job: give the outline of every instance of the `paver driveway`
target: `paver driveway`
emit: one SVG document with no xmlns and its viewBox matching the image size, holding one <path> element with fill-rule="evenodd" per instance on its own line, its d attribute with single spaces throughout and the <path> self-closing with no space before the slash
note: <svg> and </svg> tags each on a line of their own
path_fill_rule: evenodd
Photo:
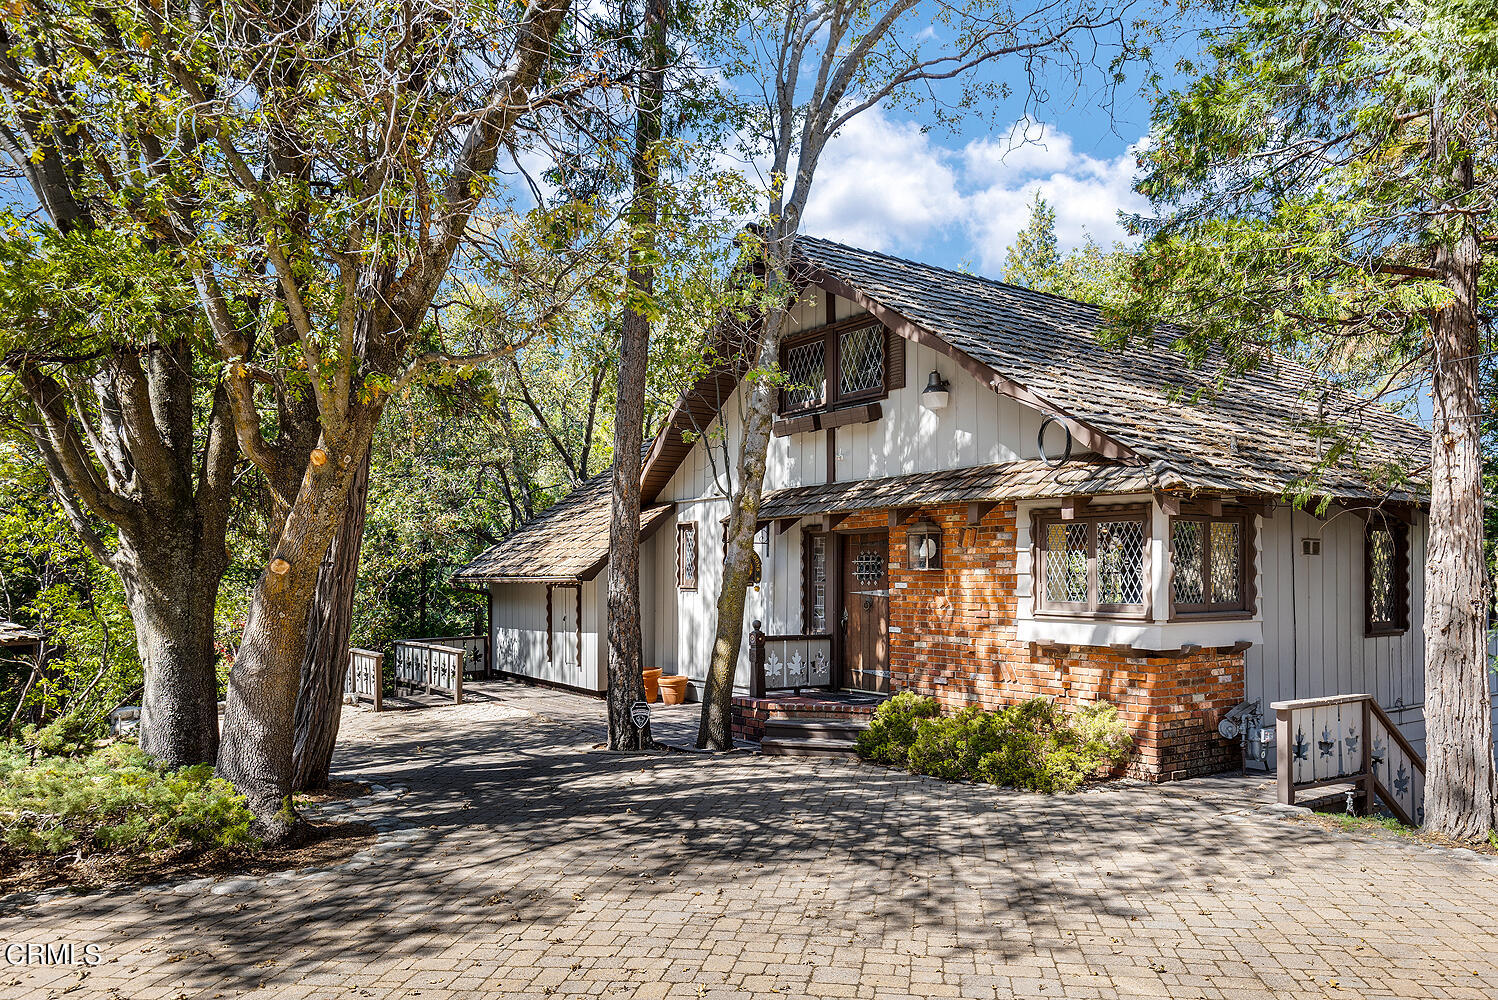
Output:
<svg viewBox="0 0 1498 1000">
<path fill-rule="evenodd" d="M 622 758 L 589 751 L 602 715 L 598 701 L 516 688 L 502 702 L 349 718 L 336 765 L 341 773 L 383 776 L 410 785 L 401 810 L 416 825 L 412 846 L 365 869 L 230 895 L 158 890 L 40 902 L 0 917 L 0 940 L 98 942 L 107 961 L 93 970 L 0 966 L 4 996 L 233 997 L 462 997 L 478 995 L 643 997 L 844 996 L 1063 997 L 1498 997 L 1498 868 L 1476 858 L 1322 832 L 1224 799 L 1124 784 L 1053 798 L 936 782 L 864 765 L 731 755 Z"/>
</svg>

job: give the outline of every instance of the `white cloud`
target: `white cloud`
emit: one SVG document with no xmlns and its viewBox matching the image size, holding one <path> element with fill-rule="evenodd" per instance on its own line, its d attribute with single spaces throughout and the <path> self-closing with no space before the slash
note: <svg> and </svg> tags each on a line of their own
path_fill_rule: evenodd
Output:
<svg viewBox="0 0 1498 1000">
<path fill-rule="evenodd" d="M 1030 202 L 1039 191 L 1055 209 L 1058 241 L 1064 251 L 1081 245 L 1090 236 L 1106 247 L 1127 237 L 1118 220 L 1119 211 L 1138 212 L 1147 204 L 1132 188 L 1139 143 L 1114 158 L 1099 158 L 1078 151 L 1071 135 L 1029 120 L 1015 123 L 1004 137 L 975 139 L 955 152 L 936 145 L 914 123 L 892 120 L 878 107 L 859 117 L 827 146 L 805 219 L 805 232 L 872 249 L 914 253 L 926 240 L 959 223 L 982 272 L 996 274 L 1015 235 L 1028 222 Z"/>
<path fill-rule="evenodd" d="M 949 153 L 933 145 L 915 123 L 891 121 L 878 106 L 856 117 L 824 150 L 803 222 L 807 232 L 875 251 L 918 246 L 926 236 L 960 218 L 964 208 L 955 173 L 948 165 Z"/>
<path fill-rule="evenodd" d="M 1117 214 L 1140 212 L 1148 203 L 1132 189 L 1139 142 L 1112 159 L 1101 159 L 1077 152 L 1070 136 L 1056 129 L 1043 129 L 1035 123 L 1016 123 L 1005 140 L 978 140 L 963 149 L 968 175 L 984 182 L 985 186 L 971 194 L 967 228 L 984 271 L 996 272 L 1017 232 L 1029 221 L 1029 206 L 1037 192 L 1055 209 L 1057 239 L 1063 251 L 1081 245 L 1089 236 L 1106 247 L 1127 237 Z"/>
</svg>

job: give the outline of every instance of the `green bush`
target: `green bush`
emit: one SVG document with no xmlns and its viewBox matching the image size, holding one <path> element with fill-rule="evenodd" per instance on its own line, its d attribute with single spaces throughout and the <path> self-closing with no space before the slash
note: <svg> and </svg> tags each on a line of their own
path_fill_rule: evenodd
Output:
<svg viewBox="0 0 1498 1000">
<path fill-rule="evenodd" d="M 906 766 L 908 754 L 916 738 L 916 727 L 921 720 L 939 717 L 939 705 L 933 698 L 919 696 L 909 692 L 902 692 L 882 704 L 876 711 L 869 727 L 858 736 L 858 751 L 864 758 L 881 763 Z"/>
<path fill-rule="evenodd" d="M 226 781 L 214 778 L 209 764 L 168 771 L 160 770 L 137 745 L 120 742 L 77 757 L 44 756 L 31 761 L 31 755 L 15 743 L 0 747 L 0 831 L 7 847 L 53 855 L 67 850 L 161 850 L 182 847 L 208 848 L 252 845 L 251 816 L 245 801 Z"/>
<path fill-rule="evenodd" d="M 904 765 L 914 772 L 948 780 L 976 780 L 1042 792 L 1071 791 L 1104 768 L 1116 766 L 1126 758 L 1132 740 L 1113 706 L 1103 701 L 1081 708 L 1070 716 L 1048 700 L 1039 697 L 991 712 L 971 706 L 950 717 L 941 717 L 934 700 L 903 693 L 879 708 L 869 729 L 859 739 L 859 753 L 869 760 Z"/>
</svg>

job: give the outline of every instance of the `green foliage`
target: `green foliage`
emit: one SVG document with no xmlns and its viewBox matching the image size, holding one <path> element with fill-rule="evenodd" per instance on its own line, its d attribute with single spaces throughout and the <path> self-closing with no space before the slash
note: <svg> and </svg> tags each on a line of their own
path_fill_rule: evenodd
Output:
<svg viewBox="0 0 1498 1000">
<path fill-rule="evenodd" d="M 949 780 L 972 780 L 1048 793 L 1073 790 L 1103 770 L 1125 761 L 1132 740 L 1113 706 L 1102 701 L 1080 708 L 1069 716 L 1049 700 L 1037 697 L 991 713 L 973 705 L 950 717 L 940 717 L 935 700 L 904 692 L 880 707 L 870 727 L 859 738 L 859 755 L 878 762 L 905 765 L 913 772 Z"/>
<path fill-rule="evenodd" d="M 1204 65 L 1186 67 L 1191 84 L 1158 99 L 1139 189 L 1151 199 L 1157 217 L 1134 219 L 1135 229 L 1148 237 L 1130 275 L 1130 295 L 1116 315 L 1116 339 L 1151 336 L 1168 322 L 1178 347 L 1192 362 L 1230 372 L 1250 370 L 1272 356 L 1296 357 L 1322 372 L 1322 384 L 1307 385 L 1308 412 L 1345 409 L 1315 426 L 1327 455 L 1356 466 L 1358 446 L 1375 425 L 1354 405 L 1334 406 L 1339 391 L 1408 403 L 1430 376 L 1430 318 L 1454 300 L 1436 257 L 1466 233 L 1485 246 L 1498 236 L 1498 146 L 1489 116 L 1498 96 L 1498 25 L 1490 6 L 1464 1 L 1409 4 L 1390 0 L 1247 0 L 1223 5 L 1225 26 L 1208 34 Z M 1489 258 L 1478 275 L 1478 312 L 1493 315 L 1498 269 Z M 1365 478 L 1386 488 L 1401 486 L 1409 470 L 1369 467 Z"/>
<path fill-rule="evenodd" d="M 16 714 L 20 697 L 26 699 L 17 716 L 18 722 L 46 725 L 64 716 L 90 736 L 103 735 L 109 710 L 135 695 L 143 678 L 132 626 L 119 577 L 93 559 L 72 528 L 49 489 L 39 462 L 24 449 L 0 440 L 0 616 L 42 631 L 48 642 L 47 669 L 27 686 L 35 665 L 31 657 L 8 656 L 0 649 L 0 728 Z"/>
<path fill-rule="evenodd" d="M 8 847 L 50 855 L 67 851 L 156 851 L 184 847 L 199 848 L 251 846 L 255 841 L 249 829 L 252 818 L 245 801 L 226 781 L 214 778 L 208 764 L 171 771 L 160 771 L 135 744 L 120 742 L 78 757 L 35 757 L 16 744 L 0 744 L 0 833 Z"/>
<path fill-rule="evenodd" d="M 907 764 L 909 750 L 915 741 L 919 721 L 939 717 L 940 709 L 935 699 L 902 691 L 878 707 L 868 728 L 858 735 L 858 751 L 864 758 L 881 763 L 903 766 Z"/>
<path fill-rule="evenodd" d="M 1089 236 L 1081 247 L 1062 255 L 1055 230 L 1055 210 L 1038 191 L 1031 205 L 1030 219 L 1007 250 L 1002 270 L 1003 281 L 1097 305 L 1116 302 L 1123 298 L 1130 255 L 1121 246 L 1107 252 Z"/>
</svg>

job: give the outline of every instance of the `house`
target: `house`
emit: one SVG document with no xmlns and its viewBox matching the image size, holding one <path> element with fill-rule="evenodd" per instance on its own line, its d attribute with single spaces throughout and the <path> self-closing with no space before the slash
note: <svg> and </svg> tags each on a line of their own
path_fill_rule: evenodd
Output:
<svg viewBox="0 0 1498 1000">
<path fill-rule="evenodd" d="M 805 236 L 797 240 L 804 288 L 790 312 L 781 362 L 789 378 L 774 425 L 756 550 L 762 560 L 736 676 L 736 726 L 747 736 L 806 702 L 774 691 L 922 692 L 950 706 L 998 705 L 1040 694 L 1074 704 L 1102 698 L 1117 704 L 1137 737 L 1133 773 L 1159 781 L 1274 759 L 1266 744 L 1273 700 L 1370 691 L 1417 747 L 1422 744 L 1422 579 L 1427 519 L 1418 482 L 1427 463 L 1428 434 L 1378 406 L 1323 388 L 1295 361 L 1276 357 L 1220 386 L 1161 344 L 1106 351 L 1097 343 L 1098 310 L 1063 298 Z M 736 446 L 739 371 L 717 370 L 683 396 L 649 449 L 642 476 L 642 620 L 646 663 L 702 682 L 709 658 Z M 595 692 L 605 689 L 609 486 L 600 475 L 460 571 L 459 582 L 489 587 L 495 668 Z M 1324 457 L 1330 442 L 1310 429 L 1340 423 L 1361 443 L 1317 480 L 1330 505 L 1317 515 L 1283 499 Z M 1218 734 L 1226 717 L 1245 735 L 1240 742 Z"/>
</svg>

